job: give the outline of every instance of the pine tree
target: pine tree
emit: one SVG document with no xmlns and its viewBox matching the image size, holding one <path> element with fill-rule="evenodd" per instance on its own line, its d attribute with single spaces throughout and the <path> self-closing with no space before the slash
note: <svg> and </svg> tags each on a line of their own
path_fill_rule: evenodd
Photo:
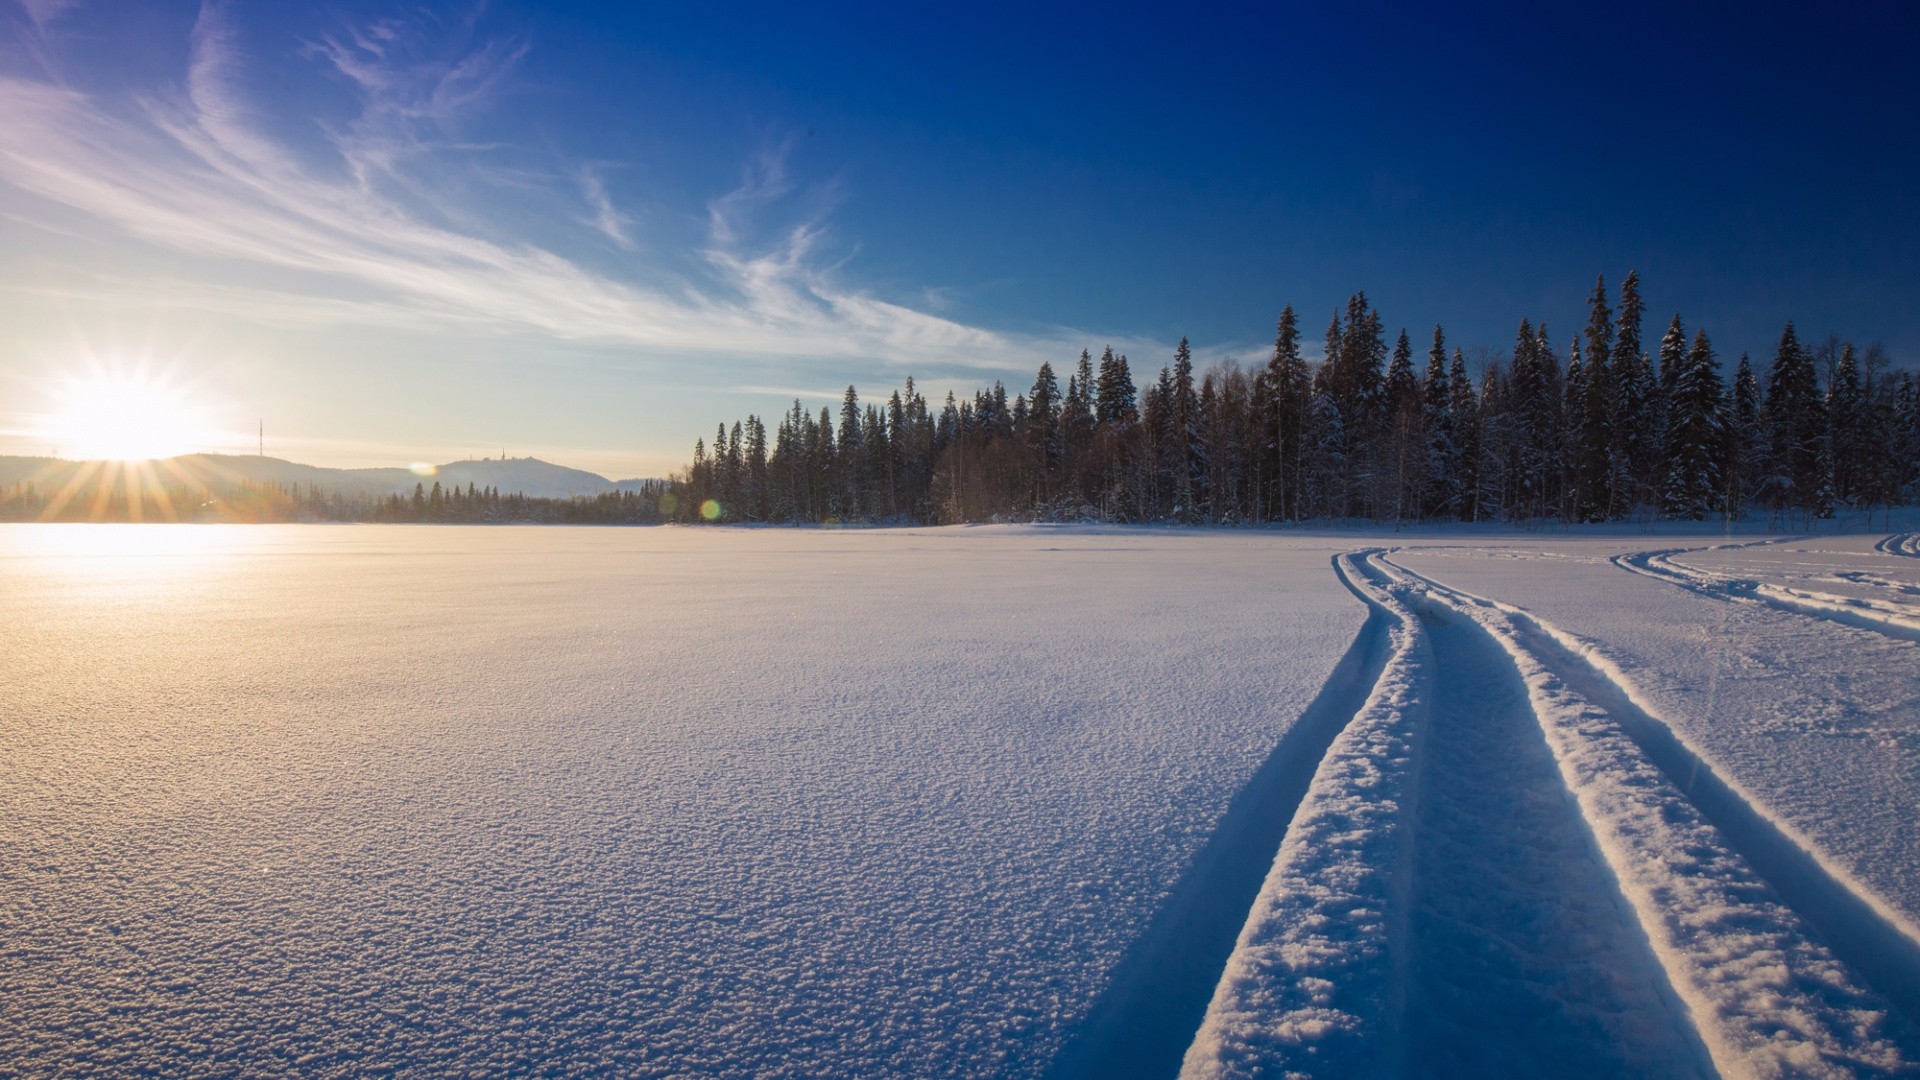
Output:
<svg viewBox="0 0 1920 1080">
<path fill-rule="evenodd" d="M 1871 471 L 1872 464 L 1865 453 L 1868 430 L 1865 424 L 1866 396 L 1854 345 L 1846 343 L 1833 370 L 1827 394 L 1828 435 L 1832 449 L 1834 491 L 1839 499 L 1850 503 L 1858 497 L 1862 477 Z"/>
<path fill-rule="evenodd" d="M 747 422 L 745 449 L 746 485 L 744 513 L 750 520 L 765 521 L 770 519 L 768 445 L 765 426 L 759 417 L 750 415 Z"/>
<path fill-rule="evenodd" d="M 1453 411 L 1443 328 L 1436 323 L 1422 390 L 1423 427 L 1426 434 L 1426 453 L 1424 465 L 1426 484 L 1421 512 L 1423 517 L 1435 517 L 1452 514 L 1458 499 L 1458 477 L 1454 472 L 1458 435 Z"/>
<path fill-rule="evenodd" d="M 1663 346 L 1663 364 L 1670 364 L 1673 372 L 1668 400 L 1669 423 L 1666 443 L 1667 477 L 1663 494 L 1663 509 L 1669 517 L 1704 521 L 1723 501 L 1720 467 L 1723 450 L 1722 388 L 1717 366 L 1706 333 L 1697 331 L 1690 351 L 1671 355 Z M 1680 327 L 1677 316 L 1669 337 Z"/>
<path fill-rule="evenodd" d="M 1449 405 L 1455 436 L 1454 452 L 1447 470 L 1456 491 L 1457 516 L 1464 521 L 1482 520 L 1482 479 L 1480 473 L 1483 450 L 1483 429 L 1478 396 L 1467 372 L 1463 353 L 1457 347 L 1450 358 L 1448 374 Z"/>
<path fill-rule="evenodd" d="M 1622 516 L 1635 505 L 1652 504 L 1657 496 L 1660 460 L 1656 438 L 1657 384 L 1650 357 L 1642 350 L 1641 335 L 1644 306 L 1640 298 L 1638 272 L 1630 272 L 1622 283 L 1621 296 L 1622 307 L 1610 364 L 1614 385 L 1612 408 L 1613 437 L 1611 485 L 1616 502 L 1613 517 Z"/>
<path fill-rule="evenodd" d="M 1544 324 L 1537 333 L 1524 318 L 1518 332 L 1510 373 L 1510 393 L 1506 406 L 1509 441 L 1507 453 L 1509 478 L 1513 485 L 1508 503 L 1511 512 L 1532 519 L 1546 518 L 1557 506 L 1560 447 L 1560 393 L 1557 361 L 1548 345 Z"/>
<path fill-rule="evenodd" d="M 1584 520 L 1582 509 L 1585 502 L 1584 477 L 1580 468 L 1580 451 L 1586 444 L 1584 404 L 1588 393 L 1587 382 L 1588 376 L 1579 336 L 1572 338 L 1563 386 L 1562 433 L 1567 453 L 1562 462 L 1562 494 L 1566 501 L 1569 520 Z"/>
<path fill-rule="evenodd" d="M 1188 339 L 1183 337 L 1177 347 L 1171 372 L 1168 407 L 1170 435 L 1174 462 L 1173 488 L 1170 494 L 1179 510 L 1181 520 L 1190 521 L 1196 518 L 1205 477 L 1202 466 L 1207 453 L 1200 439 L 1200 407 L 1195 392 L 1191 351 Z"/>
<path fill-rule="evenodd" d="M 1289 305 L 1284 308 L 1278 321 L 1274 351 L 1267 370 L 1273 411 L 1272 426 L 1274 495 L 1271 503 L 1273 516 L 1286 520 L 1299 520 L 1304 512 L 1300 504 L 1307 427 L 1312 403 L 1311 373 L 1300 352 L 1300 335 L 1294 309 Z"/>
<path fill-rule="evenodd" d="M 1801 346 L 1791 320 L 1786 325 L 1769 374 L 1765 412 L 1772 472 L 1764 482 L 1775 509 L 1795 508 L 1814 516 L 1822 516 L 1823 491 L 1830 491 L 1826 437 L 1827 420 L 1812 360 Z"/>
<path fill-rule="evenodd" d="M 1096 418 L 1100 424 L 1129 424 L 1138 420 L 1137 396 L 1125 355 L 1116 355 L 1109 346 L 1101 357 L 1096 402 Z"/>
<path fill-rule="evenodd" d="M 1687 342 L 1680 316 L 1676 313 L 1662 338 L 1659 351 L 1660 376 L 1656 428 L 1659 434 L 1657 444 L 1662 464 L 1662 508 L 1666 506 L 1666 489 L 1671 476 L 1673 456 L 1669 427 L 1670 415 L 1679 380 L 1688 366 Z"/>
<path fill-rule="evenodd" d="M 1615 389 L 1611 361 L 1614 354 L 1614 330 L 1603 278 L 1599 278 L 1589 299 L 1589 321 L 1586 328 L 1580 401 L 1569 401 L 1570 412 L 1577 408 L 1579 441 L 1571 448 L 1576 487 L 1576 513 L 1581 521 L 1604 521 L 1615 512 L 1614 471 L 1611 464 L 1614 442 Z"/>
<path fill-rule="evenodd" d="M 1727 473 L 1729 518 L 1737 519 L 1743 513 L 1746 503 L 1761 487 L 1761 481 L 1766 474 L 1765 463 L 1767 449 L 1762 426 L 1762 399 L 1760 387 L 1747 354 L 1742 352 L 1729 391 L 1729 406 L 1727 411 L 1729 448 Z"/>
<path fill-rule="evenodd" d="M 1383 400 L 1386 419 L 1385 436 L 1388 468 L 1384 471 L 1392 488 L 1387 502 L 1395 522 L 1419 515 L 1425 484 L 1426 443 L 1423 401 L 1413 368 L 1410 341 L 1404 328 L 1398 336 L 1384 381 Z"/>
<path fill-rule="evenodd" d="M 1041 469 L 1047 471 L 1057 469 L 1060 457 L 1060 441 L 1059 428 L 1061 407 L 1059 384 L 1050 363 L 1043 361 L 1028 396 L 1028 428 L 1031 433 L 1028 442 L 1030 451 Z"/>
</svg>

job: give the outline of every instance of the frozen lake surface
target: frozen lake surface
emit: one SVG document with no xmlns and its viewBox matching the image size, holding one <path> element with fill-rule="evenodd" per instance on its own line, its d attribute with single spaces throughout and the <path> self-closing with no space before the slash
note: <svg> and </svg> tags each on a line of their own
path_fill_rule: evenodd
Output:
<svg viewBox="0 0 1920 1080">
<path fill-rule="evenodd" d="M 6 770 L 0 801 L 0 1057 L 30 1073 L 127 1068 L 324 1071 L 921 1074 L 1041 1073 L 1073 1034 L 1232 800 L 1320 688 L 1366 615 L 1328 568 L 1333 542 L 1157 532 L 974 529 L 890 532 L 403 527 L 75 528 L 0 529 L 0 735 Z"/>
<path fill-rule="evenodd" d="M 1920 979 L 1920 634 L 1920 563 L 1911 534 L 1802 538 L 1442 532 L 1399 536 L 1034 527 L 892 530 L 5 526 L 0 548 L 0 1071 L 256 1074 L 1137 1075 L 1191 1075 L 1520 1072 L 1573 1063 L 1590 1075 L 1876 1075 L 1913 1068 Z"/>
</svg>

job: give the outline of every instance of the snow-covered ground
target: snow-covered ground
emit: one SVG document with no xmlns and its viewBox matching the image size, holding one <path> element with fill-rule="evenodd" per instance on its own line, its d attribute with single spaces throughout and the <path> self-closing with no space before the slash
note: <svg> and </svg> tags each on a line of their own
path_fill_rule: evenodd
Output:
<svg viewBox="0 0 1920 1080">
<path fill-rule="evenodd" d="M 1189 869 L 1233 801 L 1324 686 L 1367 615 L 1331 573 L 1336 541 L 1193 533 L 1013 529 L 841 532 L 787 530 L 74 526 L 0 530 L 0 1072 L 310 1072 L 920 1075 L 1040 1074 L 1073 1042 L 1088 1061 L 1107 1054 L 1089 1015 L 1137 1016 L 1114 973 L 1157 987 L 1153 950 L 1184 958 L 1200 929 L 1164 914 L 1170 892 L 1212 893 Z M 1218 928 L 1166 1066 L 1175 1068 L 1274 847 L 1217 870 L 1252 874 Z"/>
<path fill-rule="evenodd" d="M 1911 532 L 1788 538 L 1695 531 L 1272 533 L 1029 527 L 897 530 L 17 527 L 0 530 L 0 999 L 0 1058 L 19 1071 L 588 1072 L 652 1075 L 1172 1075 L 1371 1075 L 1883 1075 L 1920 1064 L 1920 543 Z"/>
</svg>

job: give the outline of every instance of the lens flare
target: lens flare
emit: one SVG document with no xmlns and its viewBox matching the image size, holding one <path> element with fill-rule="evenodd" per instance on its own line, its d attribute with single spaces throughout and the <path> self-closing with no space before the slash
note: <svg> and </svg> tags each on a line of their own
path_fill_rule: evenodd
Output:
<svg viewBox="0 0 1920 1080">
<path fill-rule="evenodd" d="M 55 389 L 56 411 L 48 421 L 45 433 L 61 456 L 77 460 L 140 461 L 172 457 L 194 451 L 205 437 L 195 406 L 183 389 L 146 374 L 94 374 L 68 380 Z"/>
</svg>

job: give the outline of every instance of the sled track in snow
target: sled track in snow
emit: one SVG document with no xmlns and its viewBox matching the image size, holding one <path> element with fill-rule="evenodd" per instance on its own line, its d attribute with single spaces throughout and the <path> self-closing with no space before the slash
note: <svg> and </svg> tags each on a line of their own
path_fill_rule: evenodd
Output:
<svg viewBox="0 0 1920 1080">
<path fill-rule="evenodd" d="M 1353 584 L 1337 558 L 1333 570 L 1368 607 L 1367 620 L 1325 684 L 1230 805 L 1224 817 L 1134 947 L 1118 965 L 1108 987 L 1048 1072 L 1052 1077 L 1168 1077 L 1177 1071 L 1254 900 L 1322 759 L 1368 698 L 1387 663 L 1394 616 Z"/>
<path fill-rule="evenodd" d="M 1328 751 L 1250 917 L 1184 1065 L 1190 1077 L 1452 1075 L 1714 1075 L 1713 1059 L 1627 896 L 1615 880 L 1583 809 L 1568 790 L 1518 669 L 1492 636 L 1365 551 L 1349 558 L 1349 580 L 1395 618 L 1395 649 L 1370 700 Z"/>
<path fill-rule="evenodd" d="M 1374 607 L 1391 648 L 1370 694 L 1320 758 L 1183 1062 L 1185 1077 L 1455 1075 L 1845 1076 L 1911 1074 L 1920 1058 L 1920 936 L 1715 770 L 1638 699 L 1629 681 L 1590 646 L 1519 609 L 1458 591 L 1400 566 L 1376 548 L 1337 559 L 1344 583 Z M 1117 1075 L 1165 1074 L 1123 1067 Z"/>
<path fill-rule="evenodd" d="M 1911 596 L 1920 596 L 1920 586 L 1898 581 L 1862 571 L 1837 571 L 1834 576 L 1844 581 Z"/>
<path fill-rule="evenodd" d="M 1700 548 L 1678 548 L 1636 552 L 1615 556 L 1609 561 L 1627 572 L 1663 581 L 1705 596 L 1736 603 L 1755 603 L 1908 641 L 1920 642 L 1920 612 L 1907 605 L 1793 588 L 1706 571 L 1677 562 L 1674 557 L 1693 552 L 1755 546 L 1747 543 Z"/>
<path fill-rule="evenodd" d="M 1912 1044 L 1920 1026 L 1920 933 L 1843 871 L 1822 860 L 1811 843 L 1768 814 L 1751 794 L 1720 773 L 1639 698 L 1629 680 L 1598 649 L 1522 609 L 1451 588 L 1384 559 L 1404 579 L 1454 610 L 1474 615 L 1524 672 L 1532 667 L 1536 704 L 1551 734 L 1555 711 L 1563 714 L 1562 767 L 1571 776 L 1595 768 L 1589 820 L 1603 836 L 1621 822 L 1630 829 L 1610 842 L 1623 882 L 1668 853 L 1635 850 L 1633 805 L 1601 805 L 1633 793 L 1635 757 L 1655 767 L 1683 806 L 1660 806 L 1656 797 L 1639 808 L 1672 818 L 1690 808 L 1713 830 L 1693 839 L 1723 843 L 1735 861 L 1682 863 L 1643 883 L 1642 917 L 1656 941 L 1663 939 L 1671 971 L 1697 1011 L 1733 1051 L 1764 1036 L 1771 1009 L 1753 1009 L 1755 986 L 1711 984 L 1715 966 L 1723 963 L 1712 936 L 1690 940 L 1688 922 L 1699 925 L 1700 914 L 1676 905 L 1685 896 L 1704 912 L 1721 903 L 1740 915 L 1726 930 L 1736 935 L 1768 927 L 1790 971 L 1800 974 L 1806 1015 L 1825 1013 L 1828 1022 L 1799 1032 L 1831 1054 L 1847 1045 L 1846 1015 L 1871 1005 L 1872 998 L 1844 988 L 1845 972 L 1830 966 L 1829 956 L 1853 970 L 1898 1016 L 1892 1026 L 1908 1068 L 1920 1049 Z M 1855 1045 L 1865 1057 L 1848 1062 L 1850 1071 L 1889 1069 L 1883 1048 Z M 1603 747 L 1611 725 L 1632 747 Z M 1603 751 L 1596 761 L 1581 762 L 1582 749 Z M 1791 912 L 1770 908 L 1769 889 Z M 1818 938 L 1800 940 L 1799 922 Z M 1608 768 L 1620 774 L 1606 784 Z"/>
<path fill-rule="evenodd" d="M 1497 642 L 1474 623 L 1413 588 L 1405 594 L 1429 638 L 1432 675 L 1414 823 L 1403 1072 L 1448 1076 L 1711 1076 L 1710 1056 L 1565 782 L 1533 707 L 1527 683 Z"/>
<path fill-rule="evenodd" d="M 1920 558 L 1920 533 L 1909 532 L 1888 536 L 1875 544 L 1876 550 L 1889 555 L 1911 558 Z"/>
<path fill-rule="evenodd" d="M 1240 933 L 1183 1063 L 1182 1076 L 1213 1077 L 1298 1073 L 1310 1068 L 1320 1075 L 1385 1075 L 1397 1066 L 1406 966 L 1399 944 L 1407 938 L 1406 896 L 1410 874 L 1408 806 L 1413 802 L 1425 677 L 1431 666 L 1418 622 L 1398 600 L 1366 581 L 1359 559 L 1344 554 L 1334 561 L 1343 583 L 1366 603 L 1386 627 L 1390 651 L 1375 683 L 1313 769 L 1312 779 Z"/>
</svg>

